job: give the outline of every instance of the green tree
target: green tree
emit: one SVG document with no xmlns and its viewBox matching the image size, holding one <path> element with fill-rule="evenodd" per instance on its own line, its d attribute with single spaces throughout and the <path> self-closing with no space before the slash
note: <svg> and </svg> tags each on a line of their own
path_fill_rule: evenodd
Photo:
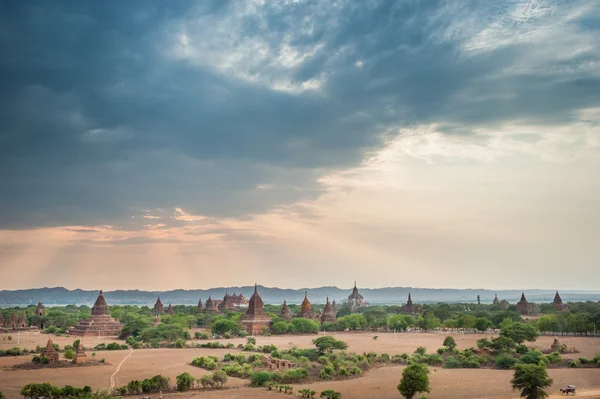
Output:
<svg viewBox="0 0 600 399">
<path fill-rule="evenodd" d="M 294 318 L 291 323 L 292 331 L 296 333 L 314 333 L 319 332 L 320 328 L 319 324 L 315 321 L 304 318 Z"/>
<path fill-rule="evenodd" d="M 502 336 L 509 337 L 515 342 L 519 344 L 525 341 L 535 341 L 539 334 L 534 326 L 530 324 L 518 322 L 513 322 L 508 325 L 502 328 L 500 334 Z"/>
<path fill-rule="evenodd" d="M 312 341 L 317 348 L 319 355 L 322 355 L 326 353 L 330 353 L 334 350 L 345 350 L 348 346 L 346 342 L 336 339 L 332 336 L 324 336 L 316 339 Z"/>
<path fill-rule="evenodd" d="M 545 399 L 548 395 L 544 388 L 548 387 L 552 384 L 553 380 L 547 376 L 546 367 L 532 364 L 520 364 L 515 366 L 515 372 L 511 382 L 513 390 L 521 390 L 520 397 L 528 399 Z"/>
<path fill-rule="evenodd" d="M 338 322 L 343 324 L 347 329 L 354 330 L 365 329 L 367 325 L 367 322 L 365 318 L 362 314 L 352 314 L 338 319 Z"/>
<path fill-rule="evenodd" d="M 450 351 L 454 351 L 454 350 L 456 347 L 457 346 L 455 340 L 452 336 L 448 336 L 444 339 L 443 346 L 445 347 Z"/>
<path fill-rule="evenodd" d="M 183 373 L 176 376 L 176 387 L 178 391 L 187 391 L 193 388 L 194 382 L 195 382 L 195 378 L 190 374 L 186 372 Z"/>
<path fill-rule="evenodd" d="M 403 370 L 401 382 L 397 387 L 402 396 L 403 396 L 407 399 L 412 399 L 417 393 L 426 392 L 430 392 L 429 381 L 429 376 L 428 378 L 429 371 L 426 366 L 426 365 L 418 363 L 412 363 Z"/>
<path fill-rule="evenodd" d="M 72 360 L 73 360 L 75 356 L 75 351 L 73 349 L 69 349 L 65 351 L 64 354 L 65 359 Z"/>
<path fill-rule="evenodd" d="M 388 323 L 389 329 L 390 329 L 394 331 L 407 331 L 409 325 L 406 319 L 403 315 L 394 315 L 389 318 Z"/>
<path fill-rule="evenodd" d="M 211 329 L 212 333 L 218 335 L 223 335 L 226 333 L 237 334 L 241 328 L 240 324 L 232 320 L 224 318 L 219 317 L 214 320 Z"/>
<path fill-rule="evenodd" d="M 491 326 L 492 322 L 486 318 L 477 318 L 475 324 L 475 328 L 479 331 L 484 332 L 488 330 Z"/>
</svg>

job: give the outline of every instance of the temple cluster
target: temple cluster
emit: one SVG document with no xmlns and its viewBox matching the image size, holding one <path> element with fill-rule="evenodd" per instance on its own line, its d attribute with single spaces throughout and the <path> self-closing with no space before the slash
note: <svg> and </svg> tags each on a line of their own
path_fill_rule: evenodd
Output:
<svg viewBox="0 0 600 399">
<path fill-rule="evenodd" d="M 219 314 L 225 311 L 232 311 L 247 308 L 239 320 L 249 334 L 254 335 L 262 334 L 269 331 L 272 326 L 271 316 L 265 312 L 262 299 L 255 284 L 254 291 L 249 301 L 241 294 L 230 294 L 226 292 L 222 300 L 215 300 L 209 295 L 204 304 L 200 298 L 197 307 L 198 312 L 209 314 Z M 345 301 L 339 306 L 327 297 L 325 305 L 322 311 L 316 312 L 310 302 L 306 291 L 298 313 L 294 314 L 284 299 L 280 314 L 281 319 L 290 322 L 295 318 L 303 318 L 316 321 L 320 323 L 333 323 L 337 321 L 336 313 L 344 308 L 351 313 L 362 307 L 368 307 L 369 304 L 360 293 L 355 282 L 352 291 Z M 90 316 L 69 330 L 69 334 L 77 336 L 119 336 L 122 329 L 122 324 L 110 315 L 108 305 L 101 290 L 94 305 Z M 30 328 L 44 328 L 44 323 L 46 312 L 44 305 L 39 301 L 33 315 L 29 320 L 25 311 L 21 313 L 13 312 L 10 318 L 5 318 L 0 311 L 0 327 L 12 330 L 20 330 Z M 161 321 L 161 314 L 176 314 L 171 303 L 165 308 L 159 296 L 152 309 L 152 313 L 155 317 L 152 326 L 156 327 Z M 535 304 L 527 301 L 523 292 L 520 299 L 514 306 L 515 310 L 523 315 L 533 315 L 536 310 Z M 412 314 L 423 314 L 423 305 L 413 303 L 411 295 L 409 292 L 407 302 L 398 308 L 400 312 Z M 552 302 L 556 311 L 569 311 L 569 306 L 563 303 L 557 291 Z M 510 304 L 505 299 L 499 300 L 497 293 L 493 299 L 492 304 L 504 310 L 509 310 Z M 81 359 L 85 356 L 82 347 L 78 355 Z M 478 305 L 480 300 L 478 296 Z"/>
</svg>

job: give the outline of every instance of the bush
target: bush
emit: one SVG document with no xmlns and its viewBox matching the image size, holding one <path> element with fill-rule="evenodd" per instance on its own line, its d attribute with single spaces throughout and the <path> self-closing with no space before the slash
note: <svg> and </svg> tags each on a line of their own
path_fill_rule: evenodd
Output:
<svg viewBox="0 0 600 399">
<path fill-rule="evenodd" d="M 516 353 L 520 354 L 524 354 L 528 352 L 529 350 L 526 345 L 522 344 L 518 344 L 516 348 Z"/>
<path fill-rule="evenodd" d="M 217 368 L 217 364 L 218 360 L 216 357 L 212 356 L 206 356 L 208 357 L 204 357 L 194 358 L 191 363 L 194 366 L 204 368 L 208 370 L 213 370 Z"/>
<path fill-rule="evenodd" d="M 221 369 L 229 376 L 241 378 L 246 378 L 250 376 L 252 372 L 252 368 L 249 364 L 242 365 L 235 363 L 223 365 Z"/>
<path fill-rule="evenodd" d="M 340 399 L 341 397 L 341 393 L 338 392 L 330 389 L 329 389 L 322 392 L 321 393 L 319 397 L 321 398 L 332 399 Z"/>
<path fill-rule="evenodd" d="M 521 362 L 527 364 L 533 364 L 537 365 L 546 366 L 547 364 L 547 360 L 542 353 L 536 350 L 529 350 L 529 351 L 522 355 L 520 359 Z"/>
<path fill-rule="evenodd" d="M 457 346 L 455 340 L 452 336 L 448 336 L 444 339 L 443 344 L 443 346 L 447 348 L 450 351 L 454 351 L 454 350 L 456 347 Z"/>
<path fill-rule="evenodd" d="M 495 364 L 496 368 L 501 369 L 509 369 L 513 367 L 517 362 L 518 364 L 518 360 L 512 356 L 508 354 L 499 354 L 495 359 Z"/>
<path fill-rule="evenodd" d="M 454 357 L 450 356 L 449 356 L 444 363 L 443 367 L 445 368 L 452 369 L 461 368 L 461 362 L 455 359 Z"/>
<path fill-rule="evenodd" d="M 196 333 L 194 335 L 196 339 L 203 340 L 208 340 L 209 338 L 209 334 L 207 333 L 194 332 Z"/>
<path fill-rule="evenodd" d="M 422 355 L 422 356 L 426 354 L 426 348 L 422 346 L 421 346 L 417 348 L 414 353 L 417 354 Z"/>
<path fill-rule="evenodd" d="M 141 388 L 142 392 L 147 393 L 152 393 L 156 392 L 165 391 L 169 389 L 169 378 L 161 375 L 157 375 L 148 379 L 144 379 L 141 383 Z"/>
<path fill-rule="evenodd" d="M 331 380 L 335 374 L 335 370 L 333 366 L 334 365 L 328 364 L 321 369 L 319 376 L 322 379 L 327 380 Z"/>
<path fill-rule="evenodd" d="M 225 372 L 219 370 L 214 373 L 210 373 L 206 374 L 200 379 L 200 383 L 203 388 L 222 388 L 227 381 L 228 377 Z"/>
<path fill-rule="evenodd" d="M 250 380 L 251 380 L 251 386 L 254 387 L 262 387 L 267 385 L 267 384 L 271 379 L 271 373 L 264 371 L 260 371 L 262 372 L 258 372 L 252 373 Z"/>
<path fill-rule="evenodd" d="M 193 376 L 186 372 L 176 376 L 176 387 L 178 391 L 187 391 L 193 388 L 194 382 L 195 382 L 195 378 Z"/>
<path fill-rule="evenodd" d="M 64 354 L 65 359 L 72 360 L 73 360 L 75 356 L 75 351 L 73 349 L 69 349 L 65 351 Z"/>
<path fill-rule="evenodd" d="M 308 373 L 305 369 L 301 368 L 296 368 L 294 369 L 290 369 L 285 372 L 282 377 L 281 381 L 285 383 L 298 383 L 308 377 Z"/>
</svg>

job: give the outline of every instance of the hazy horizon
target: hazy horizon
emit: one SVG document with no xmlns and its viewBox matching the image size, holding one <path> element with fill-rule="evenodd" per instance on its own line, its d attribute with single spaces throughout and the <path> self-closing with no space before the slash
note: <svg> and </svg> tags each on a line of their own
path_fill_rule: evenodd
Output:
<svg viewBox="0 0 600 399">
<path fill-rule="evenodd" d="M 392 2 L 277 2 L 220 0 L 204 2 L 12 2 L 0 6 L 0 84 L 0 278 L 2 290 L 57 286 L 112 290 L 119 289 L 163 290 L 258 284 L 283 287 L 350 286 L 357 280 L 360 287 L 390 286 L 440 288 L 595 290 L 600 279 L 600 35 L 600 2 L 576 0 L 472 2 L 468 1 Z"/>
</svg>

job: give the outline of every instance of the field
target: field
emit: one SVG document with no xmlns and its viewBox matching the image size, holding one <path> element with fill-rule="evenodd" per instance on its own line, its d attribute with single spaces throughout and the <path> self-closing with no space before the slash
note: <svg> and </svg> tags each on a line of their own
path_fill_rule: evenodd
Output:
<svg viewBox="0 0 600 399">
<path fill-rule="evenodd" d="M 207 371 L 188 365 L 192 358 L 205 355 L 213 355 L 221 357 L 228 352 L 234 353 L 238 350 L 188 348 L 184 349 L 149 349 L 113 351 L 96 351 L 96 359 L 105 358 L 106 365 L 63 369 L 21 370 L 8 370 L 9 366 L 30 361 L 32 355 L 0 358 L 0 388 L 8 398 L 20 398 L 19 391 L 22 386 L 31 382 L 49 382 L 60 386 L 68 384 L 76 386 L 90 385 L 93 389 L 108 389 L 111 385 L 120 386 L 134 379 L 143 379 L 158 374 L 168 376 L 173 383 L 176 375 L 187 371 L 198 378 Z M 432 367 L 430 376 L 432 389 L 429 399 L 488 398 L 515 398 L 519 396 L 509 388 L 512 372 L 486 369 L 452 370 Z M 348 342 L 348 350 L 361 353 L 372 351 L 380 353 L 396 354 L 406 352 L 411 353 L 419 346 L 425 346 L 431 353 L 441 346 L 446 333 L 335 333 L 336 338 Z M 374 368 L 359 379 L 313 383 L 309 387 L 318 392 L 330 388 L 340 391 L 343 398 L 401 398 L 396 388 L 402 371 L 402 366 Z M 600 369 L 550 369 L 549 373 L 555 382 L 550 391 L 556 392 L 559 387 L 574 384 L 578 386 L 578 397 L 600 398 Z M 180 394 L 164 394 L 165 398 L 281 398 L 282 394 L 260 389 L 247 388 L 247 380 L 231 378 L 223 391 L 195 392 Z M 0 334 L 0 349 L 4 350 L 14 346 L 31 349 L 45 344 L 49 336 L 41 333 L 27 332 L 19 335 L 19 345 L 15 334 Z M 315 335 L 257 337 L 257 345 L 272 344 L 284 349 L 294 344 L 298 347 L 311 347 Z M 560 339 L 570 347 L 575 347 L 581 352 L 564 357 L 590 357 L 600 352 L 600 338 L 566 337 Z M 453 333 L 459 348 L 473 347 L 482 334 L 469 334 Z M 99 342 L 111 343 L 112 339 L 86 337 L 83 341 L 86 348 L 91 348 Z M 541 349 L 548 349 L 554 337 L 540 337 L 532 346 Z M 75 337 L 52 337 L 53 341 L 61 346 L 72 343 Z M 244 339 L 229 339 L 220 342 L 244 343 Z M 92 350 L 87 349 L 87 354 L 91 357 Z M 8 335 L 14 338 L 10 341 L 6 340 Z M 295 390 L 306 386 L 300 384 Z M 373 335 L 379 335 L 375 341 Z"/>
</svg>

